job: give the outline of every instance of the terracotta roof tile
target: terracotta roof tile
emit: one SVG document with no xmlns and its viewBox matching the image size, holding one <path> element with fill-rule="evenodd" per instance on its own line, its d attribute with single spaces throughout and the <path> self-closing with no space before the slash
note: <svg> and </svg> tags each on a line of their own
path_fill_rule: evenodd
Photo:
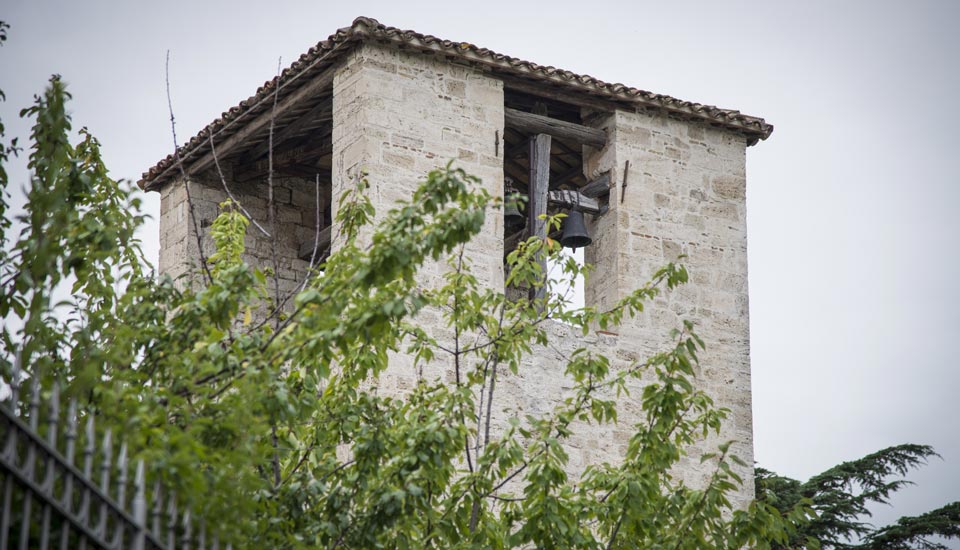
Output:
<svg viewBox="0 0 960 550">
<path fill-rule="evenodd" d="M 737 111 L 682 100 L 616 83 L 607 83 L 592 77 L 503 55 L 469 43 L 446 40 L 412 31 L 386 26 L 371 18 L 358 17 L 350 27 L 342 28 L 304 53 L 277 77 L 264 83 L 254 95 L 228 110 L 179 148 L 178 153 L 187 165 L 201 155 L 212 133 L 217 140 L 225 139 L 242 127 L 245 120 L 262 112 L 272 104 L 274 88 L 280 86 L 278 94 L 281 99 L 327 68 L 357 43 L 369 39 L 391 42 L 427 51 L 438 51 L 490 67 L 494 73 L 508 74 L 565 88 L 572 93 L 586 93 L 595 99 L 603 99 L 666 111 L 675 115 L 699 120 L 746 135 L 750 145 L 770 136 L 774 128 L 761 118 L 745 115 Z M 175 156 L 170 154 L 145 173 L 138 184 L 149 191 L 175 175 Z"/>
</svg>

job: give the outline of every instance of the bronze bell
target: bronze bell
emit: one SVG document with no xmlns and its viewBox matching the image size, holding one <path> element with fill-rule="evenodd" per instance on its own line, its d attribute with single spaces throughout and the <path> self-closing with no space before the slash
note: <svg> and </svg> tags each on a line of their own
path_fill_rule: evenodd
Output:
<svg viewBox="0 0 960 550">
<path fill-rule="evenodd" d="M 504 222 L 506 226 L 511 228 L 523 226 L 527 218 L 520 212 L 519 205 L 521 200 L 519 194 L 513 193 L 506 197 L 504 209 Z"/>
<path fill-rule="evenodd" d="M 584 222 L 583 212 L 576 210 L 571 210 L 563 222 L 563 233 L 560 242 L 563 247 L 576 249 L 589 246 L 592 242 Z"/>
</svg>

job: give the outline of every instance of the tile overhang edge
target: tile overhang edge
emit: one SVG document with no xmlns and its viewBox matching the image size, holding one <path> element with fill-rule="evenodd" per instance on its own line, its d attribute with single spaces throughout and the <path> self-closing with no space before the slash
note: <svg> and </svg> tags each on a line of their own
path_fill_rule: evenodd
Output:
<svg viewBox="0 0 960 550">
<path fill-rule="evenodd" d="M 217 137 L 227 137 L 242 126 L 240 121 L 273 98 L 274 88 L 279 83 L 281 92 L 289 94 L 297 88 L 289 86 L 299 81 L 302 86 L 308 79 L 300 78 L 320 63 L 329 62 L 326 70 L 333 70 L 332 64 L 357 44 L 366 40 L 376 40 L 455 57 L 490 68 L 493 73 L 502 73 L 563 88 L 570 93 L 588 94 L 594 100 L 608 100 L 617 104 L 632 104 L 640 108 L 661 110 L 676 116 L 696 120 L 745 135 L 749 146 L 770 136 L 774 127 L 761 118 L 745 115 L 737 111 L 685 101 L 665 95 L 648 92 L 617 83 L 607 83 L 593 77 L 538 64 L 504 55 L 464 42 L 456 42 L 383 25 L 371 18 L 359 17 L 348 27 L 339 29 L 327 39 L 318 43 L 278 76 L 262 85 L 254 95 L 224 113 L 177 150 L 186 165 L 206 147 L 211 131 Z M 175 155 L 170 154 L 144 173 L 137 185 L 150 192 L 175 175 L 178 168 Z"/>
</svg>

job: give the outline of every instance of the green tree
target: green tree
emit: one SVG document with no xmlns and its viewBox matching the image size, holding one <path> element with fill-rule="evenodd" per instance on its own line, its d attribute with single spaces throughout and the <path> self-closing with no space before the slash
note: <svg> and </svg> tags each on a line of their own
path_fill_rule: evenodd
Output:
<svg viewBox="0 0 960 550">
<path fill-rule="evenodd" d="M 762 468 L 756 468 L 756 496 L 783 511 L 791 510 L 801 502 L 808 502 L 817 515 L 800 528 L 782 548 L 796 548 L 799 542 L 811 538 L 819 540 L 823 548 L 877 550 L 945 550 L 949 547 L 937 542 L 936 537 L 960 539 L 960 501 L 915 517 L 902 517 L 894 524 L 879 529 L 861 519 L 871 515 L 870 504 L 888 504 L 890 495 L 910 483 L 903 476 L 936 454 L 930 446 L 905 444 L 881 450 L 858 459 L 839 464 L 803 482 L 782 476 Z"/>
<path fill-rule="evenodd" d="M 668 474 L 695 440 L 718 429 L 726 414 L 692 383 L 701 343 L 690 321 L 676 328 L 673 346 L 627 369 L 611 370 L 607 358 L 579 349 L 563 367 L 572 389 L 549 415 L 515 418 L 502 428 L 491 425 L 491 396 L 504 371 L 516 373 L 532 345 L 546 343 L 545 319 L 556 319 L 583 331 L 612 325 L 643 310 L 644 303 L 686 281 L 685 268 L 670 264 L 610 311 L 572 310 L 553 291 L 541 302 L 507 300 L 502 293 L 479 286 L 461 247 L 481 229 L 487 210 L 501 206 L 484 192 L 473 191 L 475 179 L 454 167 L 431 172 L 410 200 L 385 214 L 361 244 L 360 231 L 374 216 L 362 179 L 340 199 L 338 217 L 345 239 L 288 307 L 269 293 L 268 276 L 241 260 L 248 219 L 229 201 L 211 228 L 217 251 L 209 258 L 203 285 L 183 285 L 151 274 L 133 235 L 143 218 L 128 186 L 110 179 L 95 139 L 81 129 L 79 143 L 71 144 L 65 85 L 55 77 L 25 115 L 33 118 L 24 231 L 8 241 L 6 220 L 0 283 L 0 313 L 4 318 L 1 367 L 6 377 L 17 352 L 48 391 L 55 382 L 82 401 L 82 415 L 96 414 L 100 424 L 122 434 L 130 450 L 175 489 L 180 504 L 224 527 L 238 545 L 254 548 L 764 548 L 787 541 L 806 512 L 802 505 L 782 514 L 764 501 L 734 511 L 727 496 L 742 482 L 729 466 L 738 461 L 725 444 L 703 459 L 715 468 L 707 487 L 689 488 Z M 577 480 L 566 473 L 568 440 L 575 429 L 617 421 L 618 398 L 641 375 L 650 380 L 640 395 L 645 420 L 636 424 L 622 463 L 590 466 Z M 385 397 L 374 390 L 394 351 L 413 353 L 418 369 L 437 365 L 453 373 L 453 381 L 424 375 L 404 396 Z M 509 255 L 509 284 L 528 287 L 546 284 L 538 262 L 542 254 L 559 255 L 557 243 L 530 238 Z M 440 289 L 420 290 L 414 276 L 424 260 L 448 258 L 449 270 Z M 428 307 L 442 313 L 453 343 L 418 327 L 416 314 Z M 563 278 L 572 279 L 583 269 L 571 260 L 562 264 Z M 71 290 L 65 303 L 53 299 L 65 285 Z"/>
</svg>

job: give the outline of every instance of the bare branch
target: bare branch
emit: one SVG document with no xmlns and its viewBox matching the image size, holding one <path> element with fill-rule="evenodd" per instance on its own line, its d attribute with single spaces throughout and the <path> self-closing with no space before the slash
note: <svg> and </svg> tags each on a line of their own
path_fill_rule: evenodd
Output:
<svg viewBox="0 0 960 550">
<path fill-rule="evenodd" d="M 322 223 L 321 222 L 320 195 L 320 188 L 319 173 L 317 173 L 315 183 L 315 237 L 313 249 L 309 266 L 310 271 L 315 267 L 317 247 L 318 249 L 321 227 Z M 306 283 L 306 277 L 304 281 Z"/>
<path fill-rule="evenodd" d="M 276 211 L 273 176 L 273 144 L 276 109 L 278 97 L 279 85 L 275 88 L 269 128 L 268 145 L 268 222 L 270 229 L 271 258 L 273 265 L 274 299 L 274 310 L 271 315 L 275 318 L 274 329 L 279 333 L 280 318 L 279 314 L 281 301 L 279 283 L 279 262 L 276 237 L 277 232 L 276 221 Z M 272 463 L 274 478 L 274 487 L 279 488 L 281 481 L 279 443 L 277 435 L 276 420 L 271 420 L 271 427 L 273 452 Z M 278 60 L 277 75 L 277 82 L 279 83 L 281 71 L 282 57 Z"/>
<path fill-rule="evenodd" d="M 196 213 L 191 191 L 190 186 L 190 180 L 184 168 L 180 155 L 175 126 L 175 120 L 170 89 L 169 67 L 170 55 L 170 51 L 167 50 L 166 55 L 165 72 L 166 92 L 171 125 L 171 131 L 174 147 L 174 153 L 175 163 L 179 170 L 184 181 L 189 212 L 197 242 L 198 250 L 202 268 L 206 276 L 208 284 L 212 282 L 213 278 L 208 266 L 206 257 L 204 253 L 203 246 L 201 229 L 196 217 Z"/>
<path fill-rule="evenodd" d="M 317 250 L 319 246 L 319 242 L 322 222 L 321 218 L 320 199 L 320 186 L 319 173 L 317 173 L 315 183 L 315 237 L 309 265 L 307 272 L 298 290 L 303 292 L 309 280 L 310 274 L 316 266 L 317 256 Z M 324 252 L 327 253 L 330 249 L 330 244 Z"/>
<path fill-rule="evenodd" d="M 281 474 L 279 458 L 279 446 L 276 423 L 271 428 L 271 433 L 272 445 L 274 449 L 274 455 L 272 465 L 274 484 L 274 489 L 279 488 L 281 481 Z"/>
<path fill-rule="evenodd" d="M 251 223 L 267 237 L 271 239 L 271 234 L 266 231 L 234 196 L 231 192 L 223 173 L 217 156 L 212 133 L 208 137 L 210 146 L 215 166 L 224 189 L 231 201 L 239 207 L 241 211 Z"/>
<path fill-rule="evenodd" d="M 268 172 L 267 176 L 268 190 L 268 223 L 271 235 L 271 253 L 273 268 L 274 296 L 275 303 L 274 314 L 279 311 L 280 298 L 279 281 L 279 260 L 277 252 L 276 231 L 276 211 L 274 187 L 273 146 L 275 119 L 279 88 L 277 85 L 274 92 L 273 104 L 269 128 L 268 143 Z M 281 69 L 282 57 L 278 60 L 277 79 L 278 83 Z"/>
<path fill-rule="evenodd" d="M 462 384 L 461 375 L 461 352 L 460 339 L 461 335 L 460 316 L 459 291 L 455 291 L 454 295 L 453 314 L 454 336 L 454 365 L 456 386 L 460 388 Z M 469 436 L 465 436 L 464 447 L 468 469 L 472 473 L 474 469 L 470 451 Z M 465 249 L 465 245 L 461 244 L 458 252 L 456 271 L 458 275 L 463 273 L 463 254 Z M 461 405 L 459 412 L 461 424 L 466 425 L 465 417 Z M 456 280 L 460 285 L 462 280 L 459 276 Z"/>
</svg>

